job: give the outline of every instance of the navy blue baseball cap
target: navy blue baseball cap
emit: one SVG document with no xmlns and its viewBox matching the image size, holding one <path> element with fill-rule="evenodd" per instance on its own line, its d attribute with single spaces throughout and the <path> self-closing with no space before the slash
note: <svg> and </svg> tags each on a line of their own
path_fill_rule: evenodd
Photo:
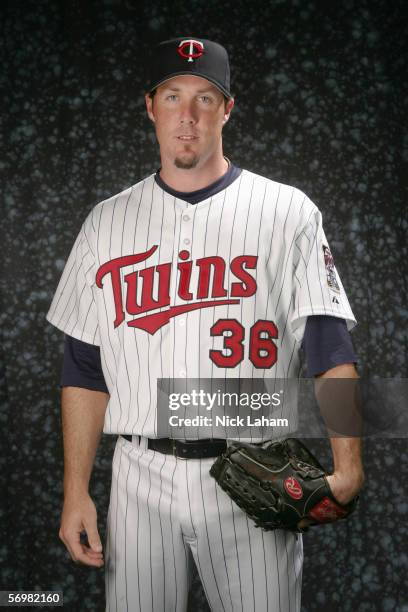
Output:
<svg viewBox="0 0 408 612">
<path fill-rule="evenodd" d="M 231 98 L 230 87 L 230 69 L 228 55 L 226 49 L 218 43 L 206 39 L 187 37 L 181 37 L 161 42 L 155 49 L 154 48 L 149 68 L 149 83 L 147 92 L 151 92 L 160 85 L 171 78 L 182 75 L 190 75 L 199 76 L 206 79 L 215 85 L 227 98 Z"/>
</svg>

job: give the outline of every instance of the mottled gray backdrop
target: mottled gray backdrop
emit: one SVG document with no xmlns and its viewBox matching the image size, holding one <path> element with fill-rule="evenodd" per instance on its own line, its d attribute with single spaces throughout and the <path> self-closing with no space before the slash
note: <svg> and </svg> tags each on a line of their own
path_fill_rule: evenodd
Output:
<svg viewBox="0 0 408 612">
<path fill-rule="evenodd" d="M 359 324 L 353 336 L 362 376 L 407 377 L 407 285 L 406 204 L 402 188 L 406 91 L 406 4 L 402 1 L 372 0 L 319 2 L 315 0 L 249 0 L 148 2 L 111 0 L 87 1 L 18 1 L 1 3 L 2 153 L 0 163 L 2 174 L 2 292 L 1 443 L 0 589 L 63 589 L 67 610 L 103 611 L 103 571 L 74 566 L 57 537 L 62 499 L 62 454 L 58 387 L 63 338 L 44 318 L 69 250 L 85 216 L 94 204 L 132 184 L 156 169 L 159 163 L 154 134 L 143 108 L 144 65 L 151 45 L 167 37 L 192 35 L 211 38 L 223 43 L 230 52 L 236 106 L 225 132 L 225 151 L 235 164 L 303 189 L 322 210 L 325 228 L 337 265 Z M 386 441 L 379 439 L 366 442 L 365 455 L 367 482 L 358 513 L 350 522 L 306 533 L 302 611 L 408 611 L 407 444 L 405 439 Z M 92 484 L 103 538 L 110 483 L 110 466 L 114 440 L 105 435 L 98 453 Z M 191 610 L 208 610 L 196 578 L 191 600 Z M 311 446 L 328 462 L 328 442 L 316 440 Z"/>
</svg>

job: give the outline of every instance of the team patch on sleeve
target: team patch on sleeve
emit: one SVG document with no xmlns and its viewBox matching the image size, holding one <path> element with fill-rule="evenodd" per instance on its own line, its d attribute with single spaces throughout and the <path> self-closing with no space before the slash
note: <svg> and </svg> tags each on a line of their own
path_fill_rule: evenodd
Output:
<svg viewBox="0 0 408 612">
<path fill-rule="evenodd" d="M 323 250 L 326 273 L 327 283 L 330 289 L 340 292 L 340 288 L 337 280 L 333 257 L 331 253 L 330 249 L 327 245 L 323 245 Z"/>
</svg>

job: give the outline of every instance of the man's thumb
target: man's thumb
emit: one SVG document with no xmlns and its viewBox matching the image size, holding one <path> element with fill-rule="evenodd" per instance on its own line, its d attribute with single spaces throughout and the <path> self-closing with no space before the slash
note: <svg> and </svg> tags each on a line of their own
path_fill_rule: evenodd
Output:
<svg viewBox="0 0 408 612">
<path fill-rule="evenodd" d="M 98 532 L 96 528 L 93 528 L 87 527 L 87 531 L 88 541 L 91 548 L 96 552 L 101 552 L 102 550 L 102 546 L 100 538 Z"/>
</svg>

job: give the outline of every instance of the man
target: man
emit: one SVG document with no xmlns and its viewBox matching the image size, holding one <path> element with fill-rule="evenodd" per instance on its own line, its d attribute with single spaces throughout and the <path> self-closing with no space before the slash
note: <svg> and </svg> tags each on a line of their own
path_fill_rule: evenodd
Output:
<svg viewBox="0 0 408 612">
<path fill-rule="evenodd" d="M 303 340 L 310 376 L 356 378 L 355 357 L 347 330 L 356 323 L 339 277 L 335 271 L 317 207 L 298 190 L 237 168 L 223 156 L 222 130 L 235 104 L 230 92 L 228 55 L 223 47 L 209 40 L 181 38 L 161 43 L 154 52 L 146 101 L 147 113 L 156 130 L 162 162 L 159 171 L 95 207 L 85 221 L 70 255 L 47 318 L 66 334 L 62 400 L 65 466 L 63 509 L 60 536 L 75 561 L 100 568 L 104 563 L 95 507 L 87 489 L 101 432 L 119 435 L 114 455 L 105 557 L 107 610 L 186 610 L 192 552 L 209 604 L 215 610 L 299 610 L 303 553 L 301 536 L 282 531 L 262 532 L 236 507 L 208 474 L 215 457 L 226 449 L 226 441 L 207 439 L 186 442 L 160 437 L 157 422 L 157 380 L 163 378 L 297 378 L 300 370 L 300 348 Z M 339 503 L 347 503 L 361 488 L 363 477 L 358 439 L 332 439 L 335 471 L 328 479 Z M 80 533 L 87 533 L 88 545 L 80 542 Z"/>
</svg>

